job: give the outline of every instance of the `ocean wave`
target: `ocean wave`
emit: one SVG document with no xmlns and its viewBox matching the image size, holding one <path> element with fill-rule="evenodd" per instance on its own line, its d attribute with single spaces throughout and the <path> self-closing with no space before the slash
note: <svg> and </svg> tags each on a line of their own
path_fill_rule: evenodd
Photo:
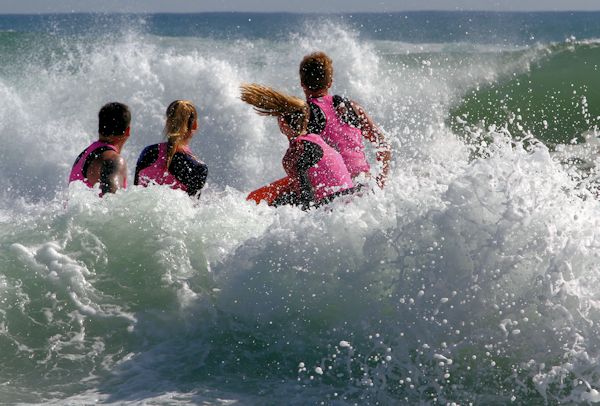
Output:
<svg viewBox="0 0 600 406">
<path fill-rule="evenodd" d="M 0 181 L 0 345 L 2 401 L 18 403 L 200 403 L 287 404 L 510 403 L 580 403 L 597 399 L 598 321 L 597 282 L 600 212 L 592 192 L 565 168 L 544 141 L 530 134 L 524 141 L 503 126 L 479 128 L 477 148 L 445 123 L 450 110 L 472 90 L 484 84 L 520 83 L 573 67 L 566 55 L 580 59 L 595 54 L 594 46 L 570 43 L 502 51 L 494 49 L 428 49 L 429 54 L 389 55 L 393 44 L 363 40 L 354 29 L 334 24 L 309 24 L 283 41 L 264 39 L 173 38 L 129 31 L 95 38 L 52 36 L 40 46 L 47 52 L 12 62 L 14 69 L 0 79 L 0 169 L 5 175 Z M 387 132 L 395 153 L 388 186 L 305 213 L 292 207 L 273 208 L 245 201 L 247 191 L 281 176 L 280 160 L 286 145 L 274 122 L 258 116 L 238 100 L 238 86 L 243 80 L 264 83 L 300 95 L 296 67 L 302 55 L 320 48 L 333 56 L 336 69 L 335 91 L 358 99 Z M 131 187 L 98 200 L 97 191 L 65 183 L 73 159 L 94 138 L 97 109 L 113 98 L 128 103 L 133 110 L 132 135 L 123 152 L 130 164 L 144 145 L 160 140 L 165 105 L 174 98 L 190 98 L 200 107 L 200 129 L 191 146 L 210 166 L 209 184 L 198 202 L 172 189 Z M 569 107 L 574 115 L 582 105 Z"/>
<path fill-rule="evenodd" d="M 546 46 L 536 59 L 531 62 L 529 69 L 502 77 L 491 83 L 475 87 L 451 110 L 449 120 L 455 130 L 468 132 L 475 128 L 486 128 L 490 126 L 505 126 L 516 136 L 525 136 L 529 133 L 551 145 L 585 141 L 583 134 L 598 126 L 598 117 L 600 117 L 600 100 L 593 89 L 599 85 L 597 71 L 598 44 L 594 41 L 580 41 L 570 40 L 563 43 L 557 43 Z"/>
</svg>

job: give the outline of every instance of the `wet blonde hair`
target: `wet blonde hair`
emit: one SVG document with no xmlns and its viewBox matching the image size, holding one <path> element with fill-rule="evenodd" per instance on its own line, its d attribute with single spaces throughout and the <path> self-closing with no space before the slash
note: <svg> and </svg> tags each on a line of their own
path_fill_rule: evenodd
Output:
<svg viewBox="0 0 600 406">
<path fill-rule="evenodd" d="M 257 84 L 244 84 L 240 86 L 241 92 L 241 100 L 253 106 L 255 111 L 261 115 L 283 117 L 289 127 L 299 135 L 305 132 L 308 124 L 309 115 L 308 114 L 308 107 L 305 101 L 297 97 L 285 94 L 277 91 L 269 87 Z"/>
<path fill-rule="evenodd" d="M 180 145 L 185 141 L 192 131 L 194 124 L 198 117 L 197 111 L 194 105 L 189 100 L 174 100 L 168 107 L 166 113 L 166 122 L 164 132 L 168 142 L 167 157 L 167 168 L 169 167 L 173 157 Z"/>
</svg>

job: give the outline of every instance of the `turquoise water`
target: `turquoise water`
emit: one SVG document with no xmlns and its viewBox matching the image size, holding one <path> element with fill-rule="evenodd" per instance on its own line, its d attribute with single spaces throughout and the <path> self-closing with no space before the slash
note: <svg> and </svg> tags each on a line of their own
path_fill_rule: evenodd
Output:
<svg viewBox="0 0 600 406">
<path fill-rule="evenodd" d="M 244 405 L 549 404 L 577 404 L 599 401 L 598 269 L 600 208 L 594 196 L 597 110 L 597 13 L 551 14 L 412 13 L 392 15 L 322 16 L 249 14 L 126 16 L 0 16 L 0 171 L 0 330 L 0 402 L 30 404 L 240 404 Z M 284 175 L 279 162 L 287 146 L 274 121 L 258 116 L 239 100 L 238 85 L 248 81 L 262 82 L 300 96 L 296 69 L 302 56 L 320 48 L 335 60 L 334 91 L 358 100 L 389 135 L 394 152 L 392 173 L 386 188 L 309 212 L 254 205 L 244 200 L 248 191 Z M 132 135 L 124 149 L 130 175 L 141 148 L 160 139 L 165 106 L 175 98 L 190 98 L 200 109 L 200 129 L 191 147 L 210 167 L 209 183 L 199 203 L 172 189 L 133 187 L 102 199 L 78 186 L 67 188 L 66 179 L 75 156 L 95 137 L 97 108 L 111 99 L 126 102 L 133 111 Z M 586 170 L 564 164 L 570 159 L 586 160 Z"/>
</svg>

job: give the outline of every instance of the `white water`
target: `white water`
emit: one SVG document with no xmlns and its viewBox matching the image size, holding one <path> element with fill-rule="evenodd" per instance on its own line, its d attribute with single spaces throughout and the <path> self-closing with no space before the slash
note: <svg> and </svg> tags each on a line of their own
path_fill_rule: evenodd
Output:
<svg viewBox="0 0 600 406">
<path fill-rule="evenodd" d="M 449 107 L 467 88 L 526 68 L 539 49 L 514 58 L 473 53 L 466 68 L 460 63 L 443 65 L 444 53 L 417 53 L 405 44 L 364 43 L 341 27 L 324 27 L 335 38 L 327 41 L 318 29 L 290 36 L 289 42 L 243 41 L 231 43 L 191 38 L 157 38 L 128 33 L 120 41 L 110 38 L 71 44 L 44 63 L 34 58 L 20 76 L 0 79 L 1 188 L 0 317 L 1 401 L 30 402 L 188 403 L 297 404 L 328 402 L 335 404 L 394 404 L 398 402 L 527 403 L 527 399 L 578 403 L 598 400 L 598 269 L 600 208 L 540 144 L 527 150 L 501 132 L 487 134 L 495 140 L 485 151 L 488 157 L 471 159 L 471 150 L 443 125 Z M 291 208 L 273 209 L 244 201 L 247 191 L 279 177 L 285 142 L 272 121 L 258 116 L 238 100 L 238 85 L 245 81 L 264 83 L 299 95 L 296 68 L 301 56 L 317 48 L 326 51 L 335 60 L 335 92 L 350 95 L 364 105 L 391 137 L 395 159 L 387 188 L 307 213 Z M 83 188 L 66 189 L 66 178 L 74 157 L 94 138 L 97 109 L 105 102 L 116 99 L 132 106 L 132 136 L 123 152 L 132 170 L 141 147 L 159 140 L 165 106 L 176 97 L 194 100 L 204 118 L 191 147 L 209 166 L 209 185 L 198 204 L 176 190 L 131 188 L 100 200 Z M 389 56 L 407 53 L 410 57 L 399 61 Z"/>
</svg>

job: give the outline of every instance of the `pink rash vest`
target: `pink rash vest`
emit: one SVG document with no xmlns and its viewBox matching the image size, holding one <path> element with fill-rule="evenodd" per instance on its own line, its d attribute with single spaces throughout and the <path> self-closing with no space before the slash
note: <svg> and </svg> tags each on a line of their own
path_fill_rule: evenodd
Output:
<svg viewBox="0 0 600 406">
<path fill-rule="evenodd" d="M 101 141 L 95 141 L 82 152 L 76 160 L 72 168 L 69 178 L 69 183 L 76 181 L 83 181 L 88 187 L 92 188 L 95 186 L 87 178 L 84 173 L 84 167 L 86 166 L 86 162 L 90 155 L 100 148 L 109 149 L 118 152 L 115 146 L 111 144 Z M 124 181 L 123 187 L 127 187 L 127 182 L 126 177 Z"/>
<path fill-rule="evenodd" d="M 362 173 L 369 173 L 370 167 L 366 159 L 364 151 L 363 137 L 360 129 L 344 122 L 339 116 L 334 105 L 333 96 L 327 95 L 319 98 L 309 98 L 308 102 L 313 104 L 320 108 L 324 115 L 326 120 L 324 129 L 319 134 L 327 144 L 331 146 L 340 153 L 350 173 L 353 178 Z M 346 107 L 351 109 L 351 106 Z"/>
<path fill-rule="evenodd" d="M 158 144 L 159 150 L 158 157 L 153 164 L 139 171 L 138 177 L 140 185 L 147 186 L 151 183 L 155 183 L 161 185 L 168 185 L 175 189 L 180 189 L 187 192 L 188 186 L 181 182 L 167 170 L 167 154 L 168 146 L 166 142 Z M 190 150 L 186 150 L 187 154 L 191 154 Z"/>
<path fill-rule="evenodd" d="M 308 177 L 314 193 L 314 200 L 317 202 L 326 197 L 338 192 L 344 191 L 353 187 L 352 179 L 340 154 L 323 140 L 319 135 L 313 134 L 307 134 L 298 137 L 293 140 L 285 156 L 283 161 L 286 172 L 295 182 L 298 187 L 298 179 L 299 175 L 295 169 L 295 165 L 297 161 L 293 156 L 294 145 L 306 141 L 316 144 L 322 149 L 323 155 L 319 162 L 308 169 Z"/>
</svg>

